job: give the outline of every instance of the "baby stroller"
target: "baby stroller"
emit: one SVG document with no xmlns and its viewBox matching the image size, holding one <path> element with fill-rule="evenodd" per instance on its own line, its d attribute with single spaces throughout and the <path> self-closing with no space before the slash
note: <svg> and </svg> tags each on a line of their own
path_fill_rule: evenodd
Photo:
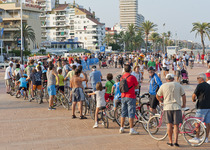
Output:
<svg viewBox="0 0 210 150">
<path fill-rule="evenodd" d="M 105 59 L 103 59 L 102 64 L 103 69 L 104 67 L 108 67 Z"/>
<path fill-rule="evenodd" d="M 182 70 L 181 70 L 180 83 L 183 84 L 184 83 L 189 84 L 188 72 L 184 69 Z"/>
</svg>

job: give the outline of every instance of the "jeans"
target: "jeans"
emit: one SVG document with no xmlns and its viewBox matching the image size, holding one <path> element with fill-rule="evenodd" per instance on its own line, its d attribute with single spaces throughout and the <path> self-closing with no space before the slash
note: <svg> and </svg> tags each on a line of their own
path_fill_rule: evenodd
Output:
<svg viewBox="0 0 210 150">
<path fill-rule="evenodd" d="M 124 97 L 124 98 L 121 99 L 122 109 L 121 116 L 124 117 L 134 118 L 135 117 L 136 107 L 136 99 Z"/>
</svg>

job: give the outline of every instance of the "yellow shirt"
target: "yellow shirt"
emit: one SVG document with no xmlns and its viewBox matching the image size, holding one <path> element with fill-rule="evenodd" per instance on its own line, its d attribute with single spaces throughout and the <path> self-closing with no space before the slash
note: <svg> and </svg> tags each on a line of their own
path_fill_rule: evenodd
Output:
<svg viewBox="0 0 210 150">
<path fill-rule="evenodd" d="M 64 86 L 64 76 L 59 74 L 58 73 L 59 81 L 59 86 Z M 57 77 L 56 79 L 56 86 L 58 84 Z"/>
</svg>

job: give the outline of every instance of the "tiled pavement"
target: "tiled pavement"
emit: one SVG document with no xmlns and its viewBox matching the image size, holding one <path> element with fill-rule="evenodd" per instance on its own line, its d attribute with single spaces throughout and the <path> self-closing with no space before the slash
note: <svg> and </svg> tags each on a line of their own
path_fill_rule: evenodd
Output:
<svg viewBox="0 0 210 150">
<path fill-rule="evenodd" d="M 47 111 L 48 107 L 46 103 L 40 105 L 33 102 L 30 103 L 21 99 L 17 99 L 5 94 L 4 77 L 4 71 L 0 70 L 0 145 L 0 150 L 29 150 L 36 149 L 43 150 L 47 149 L 76 150 L 97 150 L 101 149 L 103 150 L 112 149 L 116 150 L 121 149 L 121 150 L 132 149 L 130 150 L 139 149 L 174 149 L 167 146 L 166 145 L 167 140 L 161 141 L 156 141 L 150 138 L 148 134 L 141 127 L 139 130 L 141 135 L 132 136 L 128 135 L 128 129 L 126 134 L 119 134 L 118 131 L 119 127 L 110 121 L 110 129 L 105 129 L 101 126 L 97 129 L 92 129 L 94 122 L 88 115 L 88 120 L 71 119 L 71 111 L 67 111 L 60 107 L 55 111 Z M 193 70 L 188 69 L 190 78 L 190 85 L 184 85 L 187 96 L 187 105 L 192 108 L 194 105 L 191 101 L 191 96 L 196 85 L 196 75 L 200 72 L 205 72 L 208 68 L 200 66 L 193 67 Z M 181 135 L 179 141 L 182 149 L 210 149 L 210 144 L 204 144 L 200 147 L 196 148 L 188 146 Z M 121 69 L 101 69 L 104 75 L 109 72 L 113 73 L 115 76 L 121 73 Z M 142 86 L 142 93 L 148 91 L 148 75 L 145 70 L 145 80 Z"/>
</svg>

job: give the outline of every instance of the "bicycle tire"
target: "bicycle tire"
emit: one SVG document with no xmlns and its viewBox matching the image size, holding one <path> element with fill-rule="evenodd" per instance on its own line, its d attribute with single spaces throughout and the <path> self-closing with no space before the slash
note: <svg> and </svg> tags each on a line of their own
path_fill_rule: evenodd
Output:
<svg viewBox="0 0 210 150">
<path fill-rule="evenodd" d="M 83 106 L 82 111 L 82 113 L 85 117 L 87 113 L 87 104 L 85 99 L 82 103 L 82 108 Z"/>
<path fill-rule="evenodd" d="M 96 108 L 94 100 L 91 100 L 90 105 L 90 115 L 93 120 L 95 119 L 95 110 Z"/>
<path fill-rule="evenodd" d="M 101 115 L 102 120 L 104 125 L 104 128 L 109 128 L 109 123 L 108 118 L 106 114 L 107 113 L 102 112 Z"/>
<path fill-rule="evenodd" d="M 187 120 L 182 124 L 181 129 L 182 132 L 183 130 L 183 136 L 186 142 L 190 145 L 194 147 L 201 146 L 204 142 L 206 138 L 206 133 L 207 135 L 206 131 L 205 126 L 199 119 L 193 118 L 191 118 Z M 199 124 L 200 132 L 202 132 L 204 133 L 199 135 L 204 137 L 201 138 L 201 137 L 198 138 L 203 140 L 199 140 L 200 142 L 195 144 L 191 143 L 188 138 L 188 137 L 191 138 L 193 137 L 192 136 L 193 135 L 194 135 L 193 138 L 194 136 L 195 138 L 196 133 L 196 130 L 194 126 L 196 123 Z M 192 128 L 193 126 L 193 128 L 192 135 L 191 136 L 188 135 L 190 134 L 186 132 L 192 130 L 192 129 L 189 129 L 190 124 Z"/>
<path fill-rule="evenodd" d="M 156 115 L 152 117 L 151 117 L 148 122 L 147 125 L 147 130 L 150 136 L 154 139 L 159 141 L 164 140 L 167 136 L 168 135 L 167 132 L 167 126 L 164 121 L 165 120 L 160 120 L 160 115 Z M 154 131 L 152 130 L 153 128 L 154 130 Z"/>
<path fill-rule="evenodd" d="M 116 123 L 120 126 L 121 126 L 121 105 L 118 105 L 118 106 L 114 112 L 114 119 Z M 124 128 L 129 128 L 129 120 L 127 116 L 125 119 L 124 126 Z"/>
<path fill-rule="evenodd" d="M 13 96 L 16 94 L 16 89 L 14 83 L 12 83 L 11 90 L 10 91 L 10 95 Z"/>
<path fill-rule="evenodd" d="M 114 106 L 112 101 L 111 101 L 107 103 L 106 106 L 107 117 L 111 120 L 114 120 Z"/>
<path fill-rule="evenodd" d="M 190 111 L 192 112 L 196 112 L 197 110 L 198 109 L 194 108 Z"/>
</svg>

